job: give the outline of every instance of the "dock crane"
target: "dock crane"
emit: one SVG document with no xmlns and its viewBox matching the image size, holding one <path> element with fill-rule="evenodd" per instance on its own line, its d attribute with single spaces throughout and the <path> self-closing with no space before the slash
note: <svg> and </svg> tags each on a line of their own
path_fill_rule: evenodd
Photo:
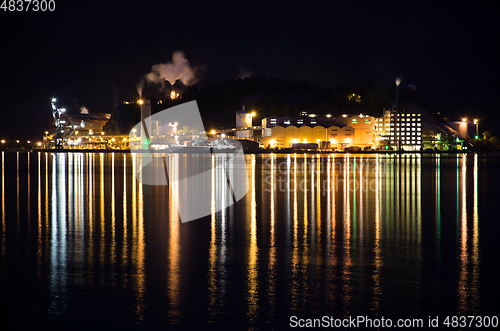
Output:
<svg viewBox="0 0 500 331">
<path fill-rule="evenodd" d="M 55 148 L 58 149 L 62 149 L 71 135 L 74 133 L 77 128 L 81 127 L 80 123 L 76 122 L 72 117 L 67 114 L 65 108 L 58 108 L 56 104 L 57 99 L 52 98 L 51 102 L 52 108 L 52 114 L 54 119 L 55 131 L 48 137 L 51 141 L 53 140 Z"/>
</svg>

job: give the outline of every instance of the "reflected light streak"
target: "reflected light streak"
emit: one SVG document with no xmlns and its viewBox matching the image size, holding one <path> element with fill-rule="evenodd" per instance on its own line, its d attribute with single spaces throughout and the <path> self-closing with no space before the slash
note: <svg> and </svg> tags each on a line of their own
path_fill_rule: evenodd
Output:
<svg viewBox="0 0 500 331">
<path fill-rule="evenodd" d="M 61 153 L 57 153 L 54 158 L 52 165 L 52 197 L 51 202 L 52 206 L 51 223 L 50 262 L 50 291 L 53 298 L 51 301 L 51 309 L 58 310 L 62 310 L 66 308 L 66 303 L 55 299 L 64 296 L 66 289 L 67 272 L 66 267 L 67 260 L 66 256 L 67 252 L 67 228 L 66 224 L 67 220 L 66 206 L 67 202 L 66 197 L 67 192 L 66 185 L 67 180 L 66 159 L 66 154 Z"/>
<path fill-rule="evenodd" d="M 95 194 L 94 190 L 95 186 L 94 181 L 94 158 L 92 152 L 88 154 L 88 171 L 87 169 L 88 176 L 88 190 L 87 194 L 88 200 L 88 212 L 89 226 L 88 224 L 89 232 L 89 240 L 87 258 L 87 264 L 91 266 L 94 261 L 94 249 L 93 244 L 94 240 L 93 236 L 94 224 L 93 225 L 94 217 L 94 200 Z M 88 268 L 89 276 L 89 281 L 92 281 L 93 275 L 92 268 Z"/>
<path fill-rule="evenodd" d="M 17 231 L 19 234 L 20 228 L 20 185 L 19 180 L 20 182 L 19 167 L 19 152 L 17 152 L 16 155 L 16 183 L 17 183 L 16 187 L 17 193 L 16 203 L 17 209 L 16 207 L 17 213 Z"/>
<path fill-rule="evenodd" d="M 251 165 L 251 202 L 250 206 L 251 210 L 250 239 L 248 262 L 248 294 L 247 298 L 248 304 L 248 315 L 250 323 L 252 324 L 256 321 L 258 306 L 258 293 L 259 289 L 258 276 L 258 257 L 257 234 L 256 203 L 255 173 L 256 169 L 256 161 L 255 154 L 252 154 Z"/>
<path fill-rule="evenodd" d="M 41 154 L 39 151 L 37 161 L 38 168 L 38 180 L 37 209 L 38 213 L 37 226 L 37 254 L 36 252 L 37 260 L 37 273 L 38 279 L 42 277 L 41 269 L 42 261 L 42 216 L 41 197 L 42 191 L 41 184 L 42 186 L 41 179 Z M 2 169 L 3 171 L 3 166 Z M 3 194 L 3 189 L 2 192 Z"/>
<path fill-rule="evenodd" d="M 298 304 L 298 285 L 296 280 L 299 266 L 298 259 L 298 207 L 297 192 L 299 188 L 299 185 L 297 181 L 297 158 L 295 153 L 294 155 L 294 168 L 293 166 L 294 177 L 293 184 L 294 182 L 293 197 L 293 245 L 291 263 L 292 264 L 291 269 L 291 304 L 293 311 L 296 311 Z"/>
<path fill-rule="evenodd" d="M 31 154 L 29 151 L 27 154 L 27 217 L 28 223 L 27 221 L 28 229 L 28 235 L 30 234 L 30 230 L 31 228 L 30 224 L 31 216 L 31 209 L 30 180 L 30 158 Z"/>
<path fill-rule="evenodd" d="M 469 295 L 467 279 L 468 272 L 467 233 L 467 218 L 466 195 L 466 169 L 467 171 L 466 162 L 466 156 L 463 154 L 462 159 L 461 186 L 456 190 L 461 191 L 462 199 L 460 209 L 461 222 L 460 237 L 460 268 L 458 285 L 459 305 L 459 309 L 463 312 L 465 312 L 469 304 L 468 299 Z"/>
<path fill-rule="evenodd" d="M 146 247 L 144 235 L 144 225 L 143 192 L 143 184 L 138 184 L 138 218 L 136 222 L 137 228 L 136 232 L 137 236 L 135 239 L 136 245 L 136 262 L 137 282 L 136 286 L 137 290 L 137 300 L 136 313 L 140 320 L 143 320 L 145 307 L 144 298 L 146 290 L 145 256 L 145 251 Z"/>
<path fill-rule="evenodd" d="M 127 156 L 128 155 L 124 154 L 123 165 L 123 223 L 122 228 L 123 228 L 122 251 L 122 269 L 125 270 L 128 264 L 128 227 L 127 218 L 128 214 L 127 197 Z M 132 180 L 135 181 L 135 178 Z"/>
<path fill-rule="evenodd" d="M 1 205 L 2 213 L 2 261 L 5 261 L 6 247 L 5 239 L 6 233 L 6 228 L 5 207 L 5 152 L 3 151 L 1 152 L 2 156 L 2 171 L 1 178 L 2 176 L 1 189 L 1 199 L 2 207 Z"/>
<path fill-rule="evenodd" d="M 307 197 L 308 199 L 307 172 L 307 154 L 304 154 L 304 161 L 303 173 L 304 183 L 303 187 L 305 188 L 303 193 L 304 195 L 303 218 L 303 227 L 302 260 L 302 264 L 309 265 L 309 259 L 308 239 L 307 241 L 308 233 L 308 204 Z M 313 171 L 311 171 L 311 178 L 313 175 Z M 311 185 L 313 182 L 312 177 L 311 179 Z M 302 185 L 299 186 L 302 187 Z M 305 283 L 305 278 L 304 281 Z"/>
<path fill-rule="evenodd" d="M 217 316 L 217 311 L 215 305 L 217 297 L 216 265 L 217 261 L 217 257 L 216 253 L 217 249 L 216 234 L 216 211 L 215 206 L 216 202 L 215 187 L 215 155 L 212 155 L 211 160 L 212 165 L 211 172 L 211 234 L 209 250 L 209 268 L 207 277 L 208 283 L 209 297 L 208 308 L 212 316 Z"/>
<path fill-rule="evenodd" d="M 106 258 L 105 247 L 106 242 L 105 233 L 105 212 L 104 207 L 105 209 L 104 198 L 104 154 L 100 152 L 99 156 L 100 156 L 99 162 L 100 182 L 99 186 L 100 192 L 100 249 L 99 247 L 100 254 L 100 258 L 99 258 L 101 270 L 100 274 L 101 276 L 101 282 L 103 283 L 105 282 L 104 275 L 105 275 L 104 270 Z"/>
<path fill-rule="evenodd" d="M 374 260 L 374 269 L 373 280 L 374 284 L 373 289 L 373 309 L 377 312 L 379 310 L 380 300 L 382 294 L 380 284 L 380 271 L 382 263 L 381 255 L 380 240 L 381 236 L 380 231 L 381 221 L 380 216 L 381 210 L 380 205 L 381 205 L 380 188 L 380 172 L 379 165 L 381 161 L 379 159 L 379 154 L 377 154 L 375 164 L 376 165 L 375 172 L 375 238 L 374 251 L 375 255 Z"/>
<path fill-rule="evenodd" d="M 321 241 L 321 213 L 321 175 L 320 177 L 321 171 L 321 164 L 319 156 L 316 163 L 316 216 L 317 214 L 316 220 L 316 224 L 317 230 L 316 234 L 317 242 L 317 247 L 316 262 L 319 266 L 323 264 L 321 252 L 322 252 Z"/>
<path fill-rule="evenodd" d="M 168 297 L 171 307 L 170 316 L 175 317 L 180 313 L 178 308 L 180 285 L 180 269 L 179 265 L 180 257 L 180 237 L 179 233 L 180 229 L 179 224 L 180 220 L 178 211 L 179 181 L 179 154 L 168 155 L 169 166 L 168 168 L 169 184 L 169 235 L 168 262 L 169 265 L 167 278 L 168 290 Z"/>
<path fill-rule="evenodd" d="M 472 243 L 473 247 L 472 252 L 472 285 L 473 309 L 478 312 L 479 306 L 479 299 L 480 277 L 480 264 L 479 241 L 479 223 L 478 200 L 478 156 L 476 153 L 474 156 L 474 167 L 473 171 L 474 179 L 473 206 L 473 234 Z"/>
<path fill-rule="evenodd" d="M 435 201 L 436 207 L 435 205 L 436 213 L 435 217 L 436 219 L 436 237 L 438 248 L 439 249 L 440 248 L 441 236 L 441 189 L 440 191 L 441 183 L 441 169 L 440 165 L 441 161 L 441 155 L 437 153 L 436 158 L 436 174 L 435 185 L 436 197 Z"/>
<path fill-rule="evenodd" d="M 111 253 L 110 251 L 111 263 L 112 273 L 115 273 L 116 253 L 116 239 L 115 235 L 116 229 L 116 218 L 115 214 L 116 210 L 115 191 L 115 153 L 112 153 L 111 156 L 112 159 L 111 168 L 112 173 L 111 178 L 111 184 L 112 188 L 111 197 Z M 112 284 L 114 288 L 115 282 L 115 278 L 112 278 Z"/>
<path fill-rule="evenodd" d="M 270 214 L 271 218 L 270 231 L 270 244 L 269 253 L 268 276 L 268 300 L 272 311 L 270 316 L 274 316 L 274 312 L 276 301 L 275 297 L 276 293 L 276 254 L 275 231 L 275 217 L 276 219 L 275 210 L 276 206 L 275 205 L 276 194 L 275 175 L 276 175 L 274 162 L 275 156 L 273 155 L 271 159 L 271 197 Z"/>
<path fill-rule="evenodd" d="M 344 248 L 345 260 L 343 268 L 343 272 L 342 276 L 343 282 L 343 306 L 348 308 L 351 297 L 351 292 L 350 279 L 352 263 L 351 254 L 351 222 L 350 199 L 350 159 L 349 154 L 346 154 L 344 161 L 345 166 L 344 179 L 344 223 L 345 243 Z"/>
</svg>

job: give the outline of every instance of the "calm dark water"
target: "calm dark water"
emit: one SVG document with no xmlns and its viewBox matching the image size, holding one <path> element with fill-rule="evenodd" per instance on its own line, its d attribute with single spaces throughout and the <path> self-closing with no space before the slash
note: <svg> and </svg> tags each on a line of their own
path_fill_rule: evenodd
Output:
<svg viewBox="0 0 500 331">
<path fill-rule="evenodd" d="M 499 240 L 498 191 L 500 159 L 479 156 L 361 155 L 246 155 L 250 191 L 244 198 L 228 208 L 192 222 L 181 223 L 175 204 L 190 196 L 180 196 L 176 185 L 158 186 L 141 185 L 133 176 L 139 164 L 134 154 L 32 153 L 1 153 L 1 227 L 0 286 L 1 324 L 12 329 L 25 329 L 34 325 L 56 329 L 256 329 L 286 329 L 291 315 L 309 318 L 358 316 L 400 318 L 457 315 L 499 315 L 498 246 Z M 168 156 L 168 163 L 177 169 L 219 162 L 210 156 Z M 227 197 L 226 189 L 218 181 L 218 174 L 212 173 L 214 186 L 207 192 L 215 206 Z"/>
</svg>

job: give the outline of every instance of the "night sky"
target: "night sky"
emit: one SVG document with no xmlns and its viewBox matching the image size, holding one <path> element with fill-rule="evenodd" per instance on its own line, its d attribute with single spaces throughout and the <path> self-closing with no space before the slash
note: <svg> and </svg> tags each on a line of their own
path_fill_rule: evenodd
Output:
<svg viewBox="0 0 500 331">
<path fill-rule="evenodd" d="M 100 4 L 83 1 L 62 2 L 56 0 L 56 12 L 0 12 L 0 73 L 0 135 L 12 138 L 16 135 L 29 138 L 41 137 L 51 115 L 50 98 L 57 97 L 71 111 L 85 105 L 91 112 L 109 112 L 125 99 L 137 99 L 136 83 L 151 70 L 152 65 L 171 61 L 173 51 L 182 50 L 193 66 L 198 67 L 197 85 L 201 87 L 237 77 L 243 73 L 295 80 L 305 80 L 324 87 L 353 86 L 371 82 L 381 86 L 392 86 L 396 77 L 402 77 L 401 87 L 415 83 L 418 94 L 429 103 L 431 111 L 440 110 L 457 120 L 463 116 L 478 117 L 498 134 L 500 130 L 491 125 L 500 119 L 498 113 L 500 41 L 500 6 L 493 2 L 475 2 L 455 4 L 450 1 L 439 1 L 428 5 L 418 1 L 381 5 L 349 2 L 329 6 L 309 1 L 253 1 L 246 3 L 167 1 L 104 1 Z"/>
</svg>

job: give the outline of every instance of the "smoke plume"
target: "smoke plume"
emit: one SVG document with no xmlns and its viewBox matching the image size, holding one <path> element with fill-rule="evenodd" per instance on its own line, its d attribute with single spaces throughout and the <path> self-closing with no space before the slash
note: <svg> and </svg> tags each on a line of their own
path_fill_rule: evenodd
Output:
<svg viewBox="0 0 500 331">
<path fill-rule="evenodd" d="M 249 77 L 253 76 L 252 75 L 252 73 L 248 69 L 241 66 L 240 67 L 240 74 L 237 78 L 243 79 Z"/>
<path fill-rule="evenodd" d="M 142 99 L 142 95 L 144 87 L 145 81 L 144 77 L 142 77 L 138 83 L 136 85 L 136 89 L 140 99 L 141 97 Z"/>
<path fill-rule="evenodd" d="M 182 51 L 174 51 L 172 58 L 172 62 L 153 65 L 151 71 L 146 76 L 148 83 L 160 84 L 163 90 L 165 87 L 165 81 L 168 81 L 173 86 L 178 79 L 186 86 L 194 85 L 197 82 L 196 75 L 197 68 L 192 67 Z"/>
</svg>

